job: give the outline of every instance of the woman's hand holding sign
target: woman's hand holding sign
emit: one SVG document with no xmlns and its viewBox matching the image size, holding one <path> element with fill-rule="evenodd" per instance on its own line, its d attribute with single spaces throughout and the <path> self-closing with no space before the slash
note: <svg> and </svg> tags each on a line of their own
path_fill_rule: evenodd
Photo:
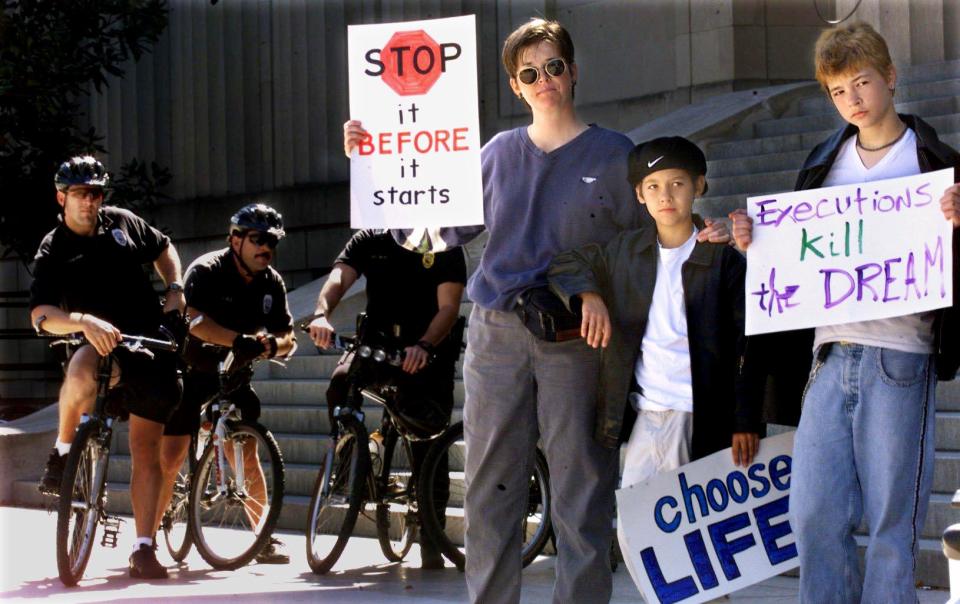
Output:
<svg viewBox="0 0 960 604">
<path fill-rule="evenodd" d="M 349 120 L 343 124 L 344 134 L 344 153 L 349 158 L 353 149 L 359 145 L 361 141 L 365 139 L 368 135 L 367 131 L 362 126 L 360 120 Z"/>
<path fill-rule="evenodd" d="M 578 295 L 582 300 L 581 311 L 582 315 L 581 334 L 587 344 L 594 348 L 600 346 L 606 348 L 610 342 L 611 324 L 608 311 L 600 295 L 595 292 L 584 292 Z"/>
</svg>

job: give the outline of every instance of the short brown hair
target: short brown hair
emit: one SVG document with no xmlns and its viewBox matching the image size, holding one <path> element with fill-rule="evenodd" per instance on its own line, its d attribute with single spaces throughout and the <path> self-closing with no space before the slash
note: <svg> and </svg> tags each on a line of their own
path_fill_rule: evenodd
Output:
<svg viewBox="0 0 960 604">
<path fill-rule="evenodd" d="M 515 78 L 517 73 L 520 55 L 523 49 L 531 45 L 546 41 L 554 44 L 560 52 L 560 57 L 568 64 L 574 63 L 574 46 L 568 31 L 559 23 L 555 21 L 548 21 L 541 18 L 532 18 L 512 32 L 505 40 L 502 52 L 502 63 L 509 78 Z"/>
<path fill-rule="evenodd" d="M 827 91 L 827 79 L 855 71 L 866 66 L 873 67 L 885 77 L 890 73 L 893 66 L 888 47 L 883 37 L 869 24 L 862 22 L 854 22 L 825 30 L 818 38 L 815 48 L 815 73 L 817 81 Z"/>
</svg>

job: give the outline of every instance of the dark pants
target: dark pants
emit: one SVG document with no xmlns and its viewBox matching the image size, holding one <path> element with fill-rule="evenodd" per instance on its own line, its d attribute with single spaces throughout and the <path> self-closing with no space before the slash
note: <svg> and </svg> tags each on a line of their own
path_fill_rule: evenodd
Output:
<svg viewBox="0 0 960 604">
<path fill-rule="evenodd" d="M 405 401 L 432 398 L 445 413 L 448 424 L 451 416 L 454 400 L 454 366 L 452 362 L 435 361 L 416 374 L 405 376 L 403 384 Z M 349 395 L 349 381 L 348 376 L 353 354 L 344 356 L 332 374 L 330 384 L 326 394 L 330 421 L 333 426 L 335 408 L 347 404 Z M 439 464 L 439 479 L 435 484 L 434 496 L 436 505 L 436 512 L 444 524 L 446 504 L 449 499 L 449 477 L 448 456 L 444 455 Z M 434 440 L 411 441 L 413 473 L 418 476 L 424 460 Z M 415 407 L 408 411 L 415 415 Z M 435 548 L 434 544 L 426 544 L 427 547 Z"/>
</svg>

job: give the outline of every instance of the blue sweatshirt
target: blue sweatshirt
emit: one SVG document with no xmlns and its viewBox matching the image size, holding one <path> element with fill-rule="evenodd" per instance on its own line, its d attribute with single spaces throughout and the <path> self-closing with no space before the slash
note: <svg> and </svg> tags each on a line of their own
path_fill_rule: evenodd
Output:
<svg viewBox="0 0 960 604">
<path fill-rule="evenodd" d="M 481 156 L 484 193 L 484 220 L 489 239 L 478 268 L 468 282 L 468 295 L 473 302 L 487 309 L 512 310 L 519 294 L 527 288 L 547 284 L 547 270 L 555 254 L 591 243 L 604 244 L 621 231 L 635 228 L 651 221 L 642 209 L 627 179 L 627 156 L 633 145 L 628 138 L 618 133 L 592 125 L 577 137 L 552 152 L 544 153 L 529 139 L 526 126 L 499 133 L 484 146 Z M 465 243 L 483 231 L 480 227 L 441 228 L 439 233 L 430 235 L 429 247 L 436 250 Z M 395 238 L 409 247 L 423 246 L 423 229 L 394 234 Z"/>
</svg>

